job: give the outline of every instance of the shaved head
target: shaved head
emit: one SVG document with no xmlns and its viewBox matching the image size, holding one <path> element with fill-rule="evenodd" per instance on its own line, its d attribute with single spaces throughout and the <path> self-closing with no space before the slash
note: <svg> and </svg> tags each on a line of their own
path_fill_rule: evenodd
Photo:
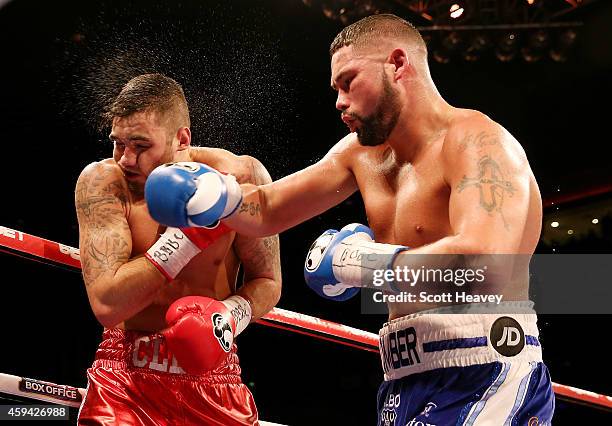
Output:
<svg viewBox="0 0 612 426">
<path fill-rule="evenodd" d="M 335 38 L 330 47 L 330 57 L 340 49 L 347 46 L 352 46 L 356 52 L 380 46 L 381 42 L 398 42 L 413 50 L 418 50 L 427 53 L 426 44 L 417 29 L 410 22 L 391 14 L 380 14 L 366 17 L 344 28 Z"/>
<path fill-rule="evenodd" d="M 138 112 L 146 111 L 157 113 L 159 117 L 168 128 L 168 132 L 173 135 L 180 127 L 190 127 L 189 111 L 183 90 L 179 83 L 163 74 L 144 74 L 133 78 L 127 82 L 104 116 L 109 124 L 112 124 L 113 119 L 119 117 L 126 117 Z"/>
</svg>

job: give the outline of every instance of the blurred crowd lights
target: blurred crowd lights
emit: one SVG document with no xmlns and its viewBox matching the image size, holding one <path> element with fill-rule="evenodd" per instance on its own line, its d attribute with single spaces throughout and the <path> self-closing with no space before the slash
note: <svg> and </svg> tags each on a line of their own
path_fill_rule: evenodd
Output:
<svg viewBox="0 0 612 426">
<path fill-rule="evenodd" d="M 452 4 L 449 11 L 449 15 L 452 19 L 456 19 L 461 17 L 465 11 L 464 7 L 460 4 L 456 3 Z"/>
<path fill-rule="evenodd" d="M 558 221 L 552 221 L 549 225 L 553 228 L 557 228 L 560 226 L 560 222 Z M 599 219 L 597 218 L 593 218 L 591 221 L 592 224 L 597 224 L 599 223 Z M 573 234 L 573 230 L 569 229 L 568 234 Z M 570 231 L 572 232 L 569 232 Z"/>
<path fill-rule="evenodd" d="M 459 60 L 459 61 L 474 62 L 489 56 L 494 56 L 498 61 L 509 62 L 519 58 L 528 63 L 534 63 L 548 58 L 555 62 L 566 62 L 570 57 L 577 38 L 577 31 L 573 28 L 566 28 L 561 30 L 538 29 L 534 30 L 498 31 L 480 31 L 476 30 L 452 31 L 442 34 L 435 34 L 429 33 L 423 36 L 433 57 L 436 62 L 444 64 Z"/>
<path fill-rule="evenodd" d="M 480 0 L 406 0 L 402 1 L 384 0 L 302 0 L 304 4 L 322 11 L 327 18 L 337 20 L 346 25 L 372 14 L 395 12 L 392 8 L 405 7 L 406 15 L 400 14 L 418 26 L 418 19 L 428 22 L 428 26 L 418 27 L 427 43 L 431 57 L 435 62 L 443 64 L 459 61 L 474 62 L 487 57 L 503 62 L 522 60 L 527 63 L 533 63 L 545 60 L 556 62 L 566 62 L 570 58 L 578 37 L 577 29 L 580 23 L 553 22 L 548 14 L 554 13 L 542 0 Z M 581 2 L 574 0 L 569 3 L 563 0 L 556 0 L 558 12 L 565 4 L 565 8 L 576 8 Z M 532 18 L 526 18 L 529 14 L 533 8 Z M 417 22 L 411 18 L 417 15 Z M 536 15 L 540 21 L 533 19 Z"/>
</svg>

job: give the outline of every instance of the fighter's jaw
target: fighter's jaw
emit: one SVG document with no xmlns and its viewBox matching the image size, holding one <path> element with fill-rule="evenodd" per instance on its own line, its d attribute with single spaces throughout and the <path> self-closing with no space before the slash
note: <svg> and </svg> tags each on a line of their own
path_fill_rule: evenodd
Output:
<svg viewBox="0 0 612 426">
<path fill-rule="evenodd" d="M 127 169 L 122 169 L 122 171 L 124 175 L 125 178 L 130 181 L 135 180 L 142 176 L 142 174 L 136 171 L 126 170 Z"/>
</svg>

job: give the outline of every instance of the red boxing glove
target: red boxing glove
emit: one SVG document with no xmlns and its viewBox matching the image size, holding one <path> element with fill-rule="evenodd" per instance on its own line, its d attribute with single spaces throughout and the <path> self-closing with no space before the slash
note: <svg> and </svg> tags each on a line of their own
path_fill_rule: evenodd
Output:
<svg viewBox="0 0 612 426">
<path fill-rule="evenodd" d="M 251 321 L 252 309 L 248 301 L 241 296 L 235 295 L 222 301 L 202 296 L 188 296 L 177 300 L 169 308 L 166 314 L 167 329 L 162 332 L 166 339 L 169 350 L 173 353 L 179 364 L 187 373 L 197 375 L 213 370 L 221 364 L 232 348 L 234 337 L 241 333 Z"/>
</svg>

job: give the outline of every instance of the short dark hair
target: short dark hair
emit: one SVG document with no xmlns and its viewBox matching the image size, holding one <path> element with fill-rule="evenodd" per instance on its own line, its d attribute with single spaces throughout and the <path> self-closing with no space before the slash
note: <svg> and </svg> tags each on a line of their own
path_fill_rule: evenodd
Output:
<svg viewBox="0 0 612 426">
<path fill-rule="evenodd" d="M 178 127 L 190 126 L 189 112 L 186 99 L 181 85 L 173 79 L 158 73 L 140 75 L 133 78 L 124 85 L 121 91 L 104 114 L 104 122 L 108 125 L 112 124 L 112 120 L 117 117 L 126 117 L 135 113 L 147 110 L 165 114 L 171 111 Z"/>
<path fill-rule="evenodd" d="M 418 47 L 426 50 L 426 45 L 419 31 L 409 22 L 393 14 L 379 14 L 366 17 L 344 28 L 335 38 L 330 46 L 330 57 L 339 50 L 346 46 L 353 45 L 360 47 L 374 43 L 381 38 L 393 38 L 405 41 L 414 44 Z"/>
</svg>

